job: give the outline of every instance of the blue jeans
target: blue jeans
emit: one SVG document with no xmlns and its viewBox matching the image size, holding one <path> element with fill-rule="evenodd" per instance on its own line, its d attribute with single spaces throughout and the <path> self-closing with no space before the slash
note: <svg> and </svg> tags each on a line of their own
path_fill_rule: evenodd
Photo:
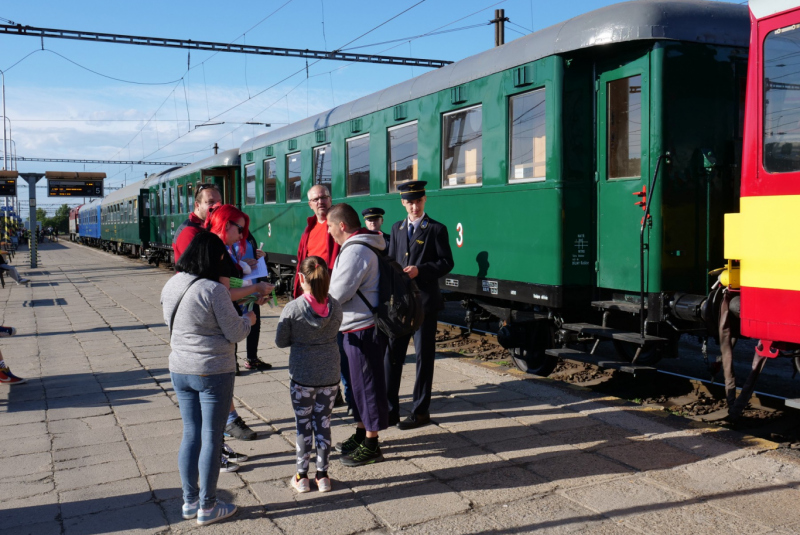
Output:
<svg viewBox="0 0 800 535">
<path fill-rule="evenodd" d="M 203 376 L 171 373 L 173 388 L 178 399 L 183 425 L 183 436 L 178 458 L 184 502 L 193 503 L 199 499 L 201 509 L 211 509 L 216 504 L 216 488 L 219 475 L 223 434 L 232 399 L 235 373 L 228 373 Z"/>
</svg>

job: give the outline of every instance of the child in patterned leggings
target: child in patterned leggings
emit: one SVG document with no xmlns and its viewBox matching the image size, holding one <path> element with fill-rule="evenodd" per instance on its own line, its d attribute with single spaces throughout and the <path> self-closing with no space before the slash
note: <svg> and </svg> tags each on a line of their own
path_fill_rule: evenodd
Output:
<svg viewBox="0 0 800 535">
<path fill-rule="evenodd" d="M 276 345 L 281 348 L 290 347 L 289 367 L 291 399 L 295 413 L 297 432 L 297 473 L 291 480 L 292 488 L 301 493 L 310 491 L 308 472 L 311 455 L 316 441 L 316 483 L 320 492 L 331 491 L 331 483 L 327 473 L 331 441 L 330 419 L 338 390 L 340 371 L 340 356 L 336 338 L 342 319 L 341 305 L 328 295 L 330 275 L 325 261 L 321 257 L 310 256 L 301 263 L 298 275 L 304 294 L 287 304 L 282 311 L 276 333 Z"/>
</svg>

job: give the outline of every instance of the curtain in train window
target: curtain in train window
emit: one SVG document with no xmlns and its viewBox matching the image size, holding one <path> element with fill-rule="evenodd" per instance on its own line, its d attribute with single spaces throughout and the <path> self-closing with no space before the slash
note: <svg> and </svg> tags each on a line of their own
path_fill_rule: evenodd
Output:
<svg viewBox="0 0 800 535">
<path fill-rule="evenodd" d="M 510 146 L 509 182 L 540 181 L 545 179 L 546 165 L 546 158 L 545 89 L 541 89 L 511 97 L 509 107 L 511 128 L 510 133 L 511 140 Z"/>
<path fill-rule="evenodd" d="M 443 187 L 469 186 L 480 185 L 482 181 L 482 108 L 480 105 L 443 115 L 442 142 Z"/>
<path fill-rule="evenodd" d="M 766 171 L 776 173 L 795 172 L 800 170 L 800 71 L 797 64 L 800 59 L 800 28 L 796 25 L 771 31 L 764 40 L 763 61 L 764 66 L 763 123 L 763 164 Z"/>
<path fill-rule="evenodd" d="M 417 121 L 388 129 L 389 155 L 389 180 L 388 189 L 390 193 L 397 192 L 397 185 L 413 180 L 418 180 L 418 130 Z"/>
</svg>

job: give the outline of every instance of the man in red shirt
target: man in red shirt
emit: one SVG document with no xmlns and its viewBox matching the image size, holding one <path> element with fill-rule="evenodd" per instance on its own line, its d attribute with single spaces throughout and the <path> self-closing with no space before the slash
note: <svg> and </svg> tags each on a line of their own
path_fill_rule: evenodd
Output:
<svg viewBox="0 0 800 535">
<path fill-rule="evenodd" d="M 327 214 L 332 204 L 331 195 L 327 187 L 320 185 L 315 185 L 308 192 L 309 206 L 315 214 L 307 218 L 307 225 L 301 237 L 297 257 L 297 270 L 304 259 L 310 256 L 318 256 L 324 259 L 329 267 L 332 267 L 339 250 L 339 246 L 328 233 L 327 226 Z M 296 273 L 294 281 L 293 298 L 299 297 L 303 292 L 299 282 L 299 278 Z"/>
<path fill-rule="evenodd" d="M 219 190 L 215 184 L 202 184 L 198 186 L 195 196 L 195 209 L 183 223 L 178 228 L 175 233 L 175 240 L 172 245 L 173 249 L 174 261 L 176 264 L 182 254 L 191 242 L 195 235 L 202 229 L 210 209 L 216 205 L 221 204 L 222 198 Z"/>
</svg>

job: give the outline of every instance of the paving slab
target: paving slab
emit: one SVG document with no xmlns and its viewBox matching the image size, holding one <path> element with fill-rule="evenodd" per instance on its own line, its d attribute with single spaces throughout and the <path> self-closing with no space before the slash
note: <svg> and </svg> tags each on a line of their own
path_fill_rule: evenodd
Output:
<svg viewBox="0 0 800 535">
<path fill-rule="evenodd" d="M 392 428 L 380 433 L 386 462 L 359 468 L 344 468 L 337 453 L 331 456 L 332 493 L 298 495 L 288 484 L 295 470 L 294 417 L 288 393 L 288 350 L 274 348 L 274 333 L 281 308 L 263 311 L 259 355 L 274 368 L 264 372 L 243 372 L 234 386 L 238 413 L 260 434 L 256 441 L 228 441 L 234 449 L 251 457 L 237 472 L 220 474 L 217 495 L 242 507 L 231 520 L 203 528 L 204 533 L 326 534 L 377 533 L 581 533 L 623 535 L 634 533 L 800 533 L 800 461 L 765 442 L 723 442 L 711 431 L 657 416 L 631 404 L 447 354 L 437 354 L 431 425 L 409 431 Z M 181 483 L 177 460 L 183 429 L 168 370 L 168 335 L 160 305 L 160 291 L 172 272 L 70 243 L 56 249 L 41 249 L 42 265 L 30 288 L 7 287 L 6 319 L 13 306 L 19 334 L 2 342 L 14 372 L 31 379 L 27 385 L 0 388 L 0 454 L 7 468 L 0 482 L 0 517 L 4 518 L 3 533 L 200 533 L 195 522 L 181 519 Z M 353 431 L 353 421 L 339 408 L 332 417 L 332 441 L 345 440 Z M 401 387 L 401 413 L 410 411 L 414 366 L 409 353 Z M 62 298 L 68 304 L 56 307 L 22 307 L 26 300 Z"/>
</svg>

